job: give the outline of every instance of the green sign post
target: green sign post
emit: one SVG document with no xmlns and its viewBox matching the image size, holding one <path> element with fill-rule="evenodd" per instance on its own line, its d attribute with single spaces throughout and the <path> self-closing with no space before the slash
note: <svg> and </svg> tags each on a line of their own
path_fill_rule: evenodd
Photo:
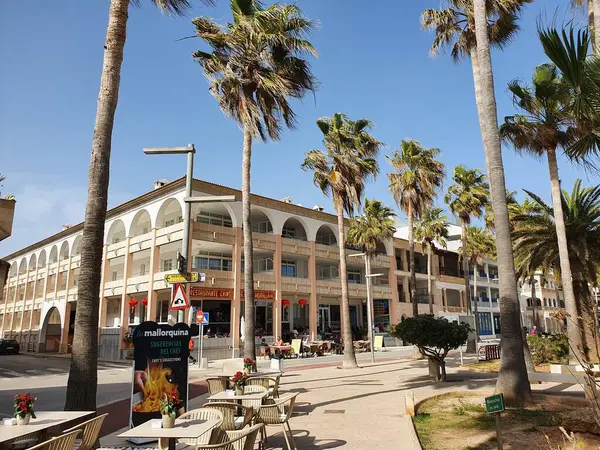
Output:
<svg viewBox="0 0 600 450">
<path fill-rule="evenodd" d="M 503 450 L 503 441 L 501 431 L 501 423 L 500 421 L 501 413 L 505 411 L 504 399 L 502 393 L 485 398 L 485 402 L 486 410 L 487 414 L 493 414 L 495 417 L 496 424 L 497 440 L 498 450 Z"/>
</svg>

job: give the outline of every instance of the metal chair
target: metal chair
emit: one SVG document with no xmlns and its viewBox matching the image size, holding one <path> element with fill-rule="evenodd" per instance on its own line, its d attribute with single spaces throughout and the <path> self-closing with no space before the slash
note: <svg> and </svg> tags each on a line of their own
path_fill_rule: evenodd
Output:
<svg viewBox="0 0 600 450">
<path fill-rule="evenodd" d="M 223 422 L 220 428 L 224 431 L 234 431 L 242 429 L 251 424 L 254 413 L 253 408 L 248 407 L 229 402 L 210 402 L 203 405 L 203 408 L 213 408 L 221 412 L 223 416 Z M 242 414 L 238 416 L 240 410 Z"/>
<path fill-rule="evenodd" d="M 81 430 L 82 434 L 80 441 L 77 446 L 77 450 L 92 450 L 99 436 L 100 430 L 105 419 L 108 413 L 106 413 L 82 423 L 70 429 L 64 431 L 63 434 L 69 433 L 77 430 Z"/>
<path fill-rule="evenodd" d="M 206 380 L 208 388 L 210 395 L 214 395 L 220 392 L 227 390 L 228 384 L 228 377 L 215 377 L 213 378 L 207 378 Z"/>
<path fill-rule="evenodd" d="M 228 431 L 222 434 L 220 443 L 209 445 L 203 445 L 197 446 L 195 450 L 253 450 L 259 430 L 260 431 L 264 429 L 264 424 L 258 424 L 240 431 Z"/>
<path fill-rule="evenodd" d="M 295 450 L 296 448 L 293 436 L 289 422 L 298 392 L 281 397 L 275 401 L 272 399 L 273 404 L 262 405 L 257 412 L 254 419 L 256 424 L 261 423 L 267 426 L 272 426 L 281 425 L 288 449 L 289 450 Z M 261 429 L 262 440 L 261 438 L 261 444 L 265 444 L 267 440 L 266 431 Z"/>
<path fill-rule="evenodd" d="M 77 436 L 81 433 L 81 429 L 76 429 L 68 433 L 65 433 L 57 437 L 52 438 L 46 441 L 32 447 L 29 447 L 29 450 L 72 450 L 74 446 Z"/>
</svg>

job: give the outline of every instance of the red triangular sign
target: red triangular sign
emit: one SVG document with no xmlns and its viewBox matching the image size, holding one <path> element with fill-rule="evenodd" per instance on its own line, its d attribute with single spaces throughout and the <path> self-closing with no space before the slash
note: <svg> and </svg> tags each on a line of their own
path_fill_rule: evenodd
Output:
<svg viewBox="0 0 600 450">
<path fill-rule="evenodd" d="M 170 306 L 170 310 L 176 310 L 185 309 L 190 307 L 187 296 L 186 296 L 184 284 L 178 283 L 172 285 L 172 292 Z"/>
</svg>

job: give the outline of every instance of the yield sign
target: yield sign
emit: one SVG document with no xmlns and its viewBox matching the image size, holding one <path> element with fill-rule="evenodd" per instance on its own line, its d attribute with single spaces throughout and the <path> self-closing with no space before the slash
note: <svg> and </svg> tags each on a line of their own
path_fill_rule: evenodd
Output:
<svg viewBox="0 0 600 450">
<path fill-rule="evenodd" d="M 187 297 L 185 293 L 185 289 L 184 284 L 178 283 L 172 285 L 172 291 L 170 307 L 171 310 L 176 310 L 185 309 L 190 307 Z"/>
</svg>

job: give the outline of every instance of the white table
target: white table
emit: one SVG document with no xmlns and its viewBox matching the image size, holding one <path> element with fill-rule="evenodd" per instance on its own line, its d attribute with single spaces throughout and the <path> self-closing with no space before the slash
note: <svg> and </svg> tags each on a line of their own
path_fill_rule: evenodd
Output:
<svg viewBox="0 0 600 450">
<path fill-rule="evenodd" d="M 219 422 L 215 419 L 206 420 L 176 419 L 174 428 L 152 428 L 152 420 L 145 422 L 117 436 L 120 438 L 155 438 L 157 439 L 164 438 L 168 439 L 169 449 L 174 450 L 176 447 L 176 439 L 192 439 L 197 438 L 216 427 Z"/>
<path fill-rule="evenodd" d="M 257 392 L 245 393 L 241 395 L 235 394 L 235 391 L 223 391 L 216 394 L 212 395 L 207 399 L 210 401 L 215 401 L 254 400 L 261 400 L 268 396 L 268 391 L 261 392 Z"/>
<path fill-rule="evenodd" d="M 21 425 L 5 426 L 0 420 L 0 449 L 3 443 L 12 441 L 28 434 L 33 433 L 42 432 L 50 428 L 90 416 L 95 415 L 95 411 L 36 411 L 36 419 L 32 418 L 28 425 Z"/>
</svg>

